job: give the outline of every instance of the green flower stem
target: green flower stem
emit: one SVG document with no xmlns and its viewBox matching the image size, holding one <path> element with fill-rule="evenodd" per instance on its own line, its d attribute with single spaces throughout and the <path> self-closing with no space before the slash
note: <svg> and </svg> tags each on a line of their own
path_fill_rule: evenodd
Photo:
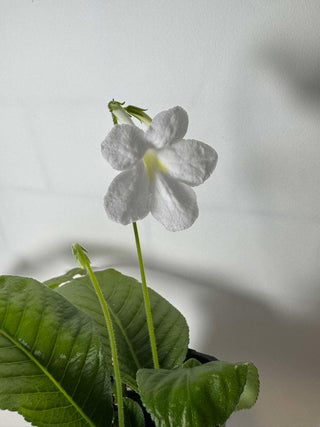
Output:
<svg viewBox="0 0 320 427">
<path fill-rule="evenodd" d="M 113 327 L 109 311 L 106 303 L 96 278 L 90 266 L 88 266 L 87 269 L 88 273 L 97 295 L 103 312 L 107 327 L 110 341 L 115 378 L 116 388 L 116 392 L 118 408 L 118 415 L 119 427 L 124 427 L 124 420 L 123 403 L 121 382 L 119 365 L 116 347 L 116 344 Z"/>
<path fill-rule="evenodd" d="M 159 364 L 156 343 L 152 318 L 150 303 L 146 281 L 143 262 L 138 231 L 136 222 L 133 222 L 133 226 L 140 269 L 143 293 L 149 335 L 152 354 L 154 367 L 155 369 L 159 369 Z M 121 111 L 124 113 L 129 113 L 133 116 L 137 118 L 148 126 L 149 126 L 152 120 L 145 112 L 146 110 L 133 106 L 129 106 L 125 108 L 121 106 L 125 103 L 120 103 L 116 101 L 112 100 L 108 106 L 110 111 L 112 115 L 114 124 L 119 123 L 115 114 L 115 110 Z"/>
<path fill-rule="evenodd" d="M 139 236 L 136 222 L 133 222 L 133 226 L 138 257 L 141 276 L 142 285 L 144 301 L 147 321 L 148 328 L 153 360 L 154 366 L 155 369 L 159 369 L 159 364 L 157 352 L 156 343 L 152 318 L 150 303 L 146 281 L 144 268 L 141 250 Z"/>
<path fill-rule="evenodd" d="M 80 266 L 86 270 L 90 278 L 101 306 L 104 316 L 108 332 L 110 342 L 116 387 L 116 395 L 118 407 L 118 419 L 119 427 L 125 427 L 124 420 L 123 400 L 120 373 L 118 358 L 117 354 L 116 343 L 112 322 L 107 304 L 105 300 L 97 280 L 91 268 L 89 259 L 85 253 L 85 249 L 78 244 L 73 244 L 73 250 L 74 254 Z"/>
</svg>

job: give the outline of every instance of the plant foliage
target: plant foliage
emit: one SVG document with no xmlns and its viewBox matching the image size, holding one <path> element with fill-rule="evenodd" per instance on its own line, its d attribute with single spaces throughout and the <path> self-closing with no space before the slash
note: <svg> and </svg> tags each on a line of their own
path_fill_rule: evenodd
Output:
<svg viewBox="0 0 320 427">
<path fill-rule="evenodd" d="M 103 347 L 94 323 L 88 315 L 78 309 L 59 294 L 33 279 L 10 276 L 1 276 L 0 281 L 0 408 L 19 412 L 27 420 L 38 426 L 59 426 L 66 425 L 70 427 L 89 426 L 111 426 L 113 414 L 109 373 L 109 368 L 103 355 Z"/>
<path fill-rule="evenodd" d="M 33 279 L 14 276 L 0 276 L 0 408 L 19 412 L 26 420 L 39 427 L 95 427 L 117 425 L 117 407 L 112 396 L 112 383 L 113 370 L 108 336 L 99 302 L 88 277 L 82 269 L 74 269 L 64 275 L 48 280 L 43 284 Z M 153 369 L 152 359 L 140 282 L 111 269 L 95 272 L 95 275 L 109 308 L 115 333 L 122 380 L 125 394 L 124 403 L 125 427 L 138 427 L 153 425 L 160 427 L 209 427 L 224 424 L 233 411 L 251 407 L 257 399 L 259 388 L 258 372 L 252 363 L 235 364 L 217 361 L 202 364 L 197 360 L 191 359 L 184 363 L 187 354 L 188 336 L 188 327 L 182 314 L 160 295 L 149 289 L 153 320 L 161 369 Z M 154 421 L 147 421 L 145 408 Z M 129 395 L 135 395 L 135 400 L 130 399 Z"/>
</svg>

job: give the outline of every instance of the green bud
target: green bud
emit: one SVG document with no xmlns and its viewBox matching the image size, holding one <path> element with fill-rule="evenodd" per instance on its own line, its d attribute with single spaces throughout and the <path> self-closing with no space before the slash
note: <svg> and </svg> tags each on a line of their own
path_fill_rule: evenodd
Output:
<svg viewBox="0 0 320 427">
<path fill-rule="evenodd" d="M 131 116 L 133 116 L 139 120 L 147 126 L 150 126 L 152 119 L 144 112 L 148 110 L 146 109 L 142 109 L 142 108 L 130 105 L 124 108 Z"/>
<path fill-rule="evenodd" d="M 111 112 L 114 124 L 127 124 L 134 125 L 134 123 L 132 122 L 130 114 L 129 115 L 122 106 L 125 102 L 121 103 L 116 101 L 113 98 L 113 100 L 109 102 L 108 107 L 110 112 Z"/>
<path fill-rule="evenodd" d="M 74 243 L 72 246 L 72 250 L 77 262 L 82 268 L 87 269 L 88 266 L 90 266 L 90 261 L 87 255 L 86 256 L 87 250 L 77 243 Z"/>
</svg>

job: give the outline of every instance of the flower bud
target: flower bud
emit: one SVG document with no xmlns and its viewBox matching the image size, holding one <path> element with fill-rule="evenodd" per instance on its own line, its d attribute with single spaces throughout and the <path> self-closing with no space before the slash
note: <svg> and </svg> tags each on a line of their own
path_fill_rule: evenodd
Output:
<svg viewBox="0 0 320 427">
<path fill-rule="evenodd" d="M 131 119 L 131 117 L 125 110 L 122 106 L 125 103 L 120 103 L 116 101 L 113 100 L 109 102 L 108 107 L 110 112 L 111 112 L 114 124 L 127 124 L 134 125 L 134 124 Z"/>
</svg>

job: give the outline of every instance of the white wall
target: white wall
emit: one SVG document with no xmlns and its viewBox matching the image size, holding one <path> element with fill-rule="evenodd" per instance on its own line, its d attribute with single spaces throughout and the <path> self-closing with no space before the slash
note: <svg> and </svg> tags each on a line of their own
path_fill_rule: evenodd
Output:
<svg viewBox="0 0 320 427">
<path fill-rule="evenodd" d="M 142 244 L 145 251 L 151 285 L 160 290 L 179 306 L 191 324 L 192 344 L 203 350 L 231 360 L 252 359 L 261 368 L 262 390 L 259 402 L 253 410 L 234 417 L 229 425 L 248 427 L 286 426 L 305 427 L 320 425 L 318 404 L 320 348 L 315 335 L 319 336 L 320 172 L 320 109 L 319 1 L 284 1 L 146 0 L 86 0 L 2 0 L 0 7 L 0 194 L 0 267 L 3 274 L 31 275 L 40 279 L 57 274 L 74 265 L 69 249 L 72 241 L 79 241 L 90 250 L 98 265 L 119 264 L 136 276 L 134 245 L 131 228 L 111 223 L 103 211 L 102 198 L 115 172 L 100 156 L 100 143 L 112 126 L 106 104 L 111 98 L 149 108 L 149 115 L 179 104 L 189 112 L 189 136 L 210 144 L 220 153 L 217 169 L 208 182 L 197 189 L 200 217 L 192 228 L 180 233 L 170 233 L 149 217 L 140 224 Z M 1 414 L 0 427 L 16 426 L 18 421 Z"/>
</svg>

